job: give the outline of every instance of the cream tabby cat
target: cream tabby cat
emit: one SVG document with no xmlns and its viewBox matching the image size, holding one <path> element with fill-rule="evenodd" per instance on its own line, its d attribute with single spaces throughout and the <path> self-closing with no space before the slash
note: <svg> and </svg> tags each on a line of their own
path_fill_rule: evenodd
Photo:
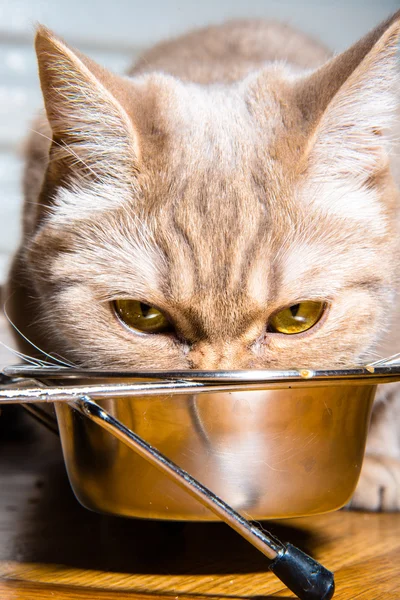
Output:
<svg viewBox="0 0 400 600">
<path fill-rule="evenodd" d="M 397 284 L 399 195 L 389 165 L 396 106 L 396 46 L 400 31 L 399 12 L 344 53 L 332 59 L 324 47 L 283 25 L 245 21 L 209 28 L 160 45 L 145 54 L 126 78 L 114 75 L 71 48 L 46 29 L 40 26 L 36 40 L 40 77 L 47 117 L 35 126 L 38 131 L 29 142 L 25 180 L 25 210 L 23 239 L 10 276 L 8 295 L 12 320 L 35 345 L 82 365 L 107 368 L 226 369 L 345 366 L 378 358 L 378 343 L 389 326 Z M 369 451 L 353 505 L 374 509 L 400 509 L 400 417 L 396 417 L 395 392 L 376 407 Z M 27 344 L 22 349 L 31 354 L 35 351 Z"/>
</svg>

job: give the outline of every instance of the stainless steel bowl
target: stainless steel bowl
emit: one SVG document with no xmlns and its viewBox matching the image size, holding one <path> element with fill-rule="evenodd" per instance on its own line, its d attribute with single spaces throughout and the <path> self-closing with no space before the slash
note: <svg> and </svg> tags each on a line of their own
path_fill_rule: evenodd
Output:
<svg viewBox="0 0 400 600">
<path fill-rule="evenodd" d="M 355 488 L 361 468 L 375 386 L 354 385 L 314 388 L 208 393 L 187 395 L 122 398 L 99 402 L 110 413 L 218 495 L 235 509 L 253 519 L 280 518 L 321 513 L 339 508 L 349 500 Z M 56 408 L 65 461 L 72 487 L 81 503 L 92 510 L 134 517 L 188 520 L 209 520 L 217 518 L 167 477 L 108 433 L 67 405 L 59 404 Z"/>
<path fill-rule="evenodd" d="M 338 381 L 338 371 L 319 374 L 304 372 L 264 373 L 264 381 L 254 381 L 255 374 L 233 373 L 198 373 L 191 376 L 210 387 L 195 393 L 164 394 L 108 398 L 99 402 L 107 411 L 185 470 L 242 514 L 255 519 L 281 518 L 315 514 L 337 509 L 347 503 L 353 494 L 360 473 L 378 374 L 342 372 Z M 56 408 L 65 461 L 72 486 L 80 502 L 92 510 L 134 517 L 188 520 L 215 520 L 215 516 L 171 480 L 107 432 L 65 404 L 57 404 Z M 213 391 L 212 385 L 235 384 L 244 387 L 241 391 Z"/>
<path fill-rule="evenodd" d="M 55 403 L 65 462 L 72 487 L 80 503 L 93 510 L 123 516 L 177 520 L 214 520 L 218 518 L 168 477 L 65 401 L 83 394 L 92 397 L 108 412 L 219 496 L 235 510 L 252 519 L 282 518 L 322 513 L 340 508 L 351 499 L 360 474 L 372 406 L 377 384 L 400 379 L 400 367 L 392 366 L 373 369 L 361 368 L 329 371 L 177 372 L 120 373 L 92 372 L 89 380 L 86 372 L 74 371 L 72 382 L 57 370 L 49 370 L 48 376 L 57 387 L 48 392 L 40 391 L 42 397 Z"/>
</svg>

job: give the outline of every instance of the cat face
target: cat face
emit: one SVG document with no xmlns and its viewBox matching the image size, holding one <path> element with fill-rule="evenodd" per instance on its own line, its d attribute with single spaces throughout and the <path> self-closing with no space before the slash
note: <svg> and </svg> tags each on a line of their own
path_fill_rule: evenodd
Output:
<svg viewBox="0 0 400 600">
<path fill-rule="evenodd" d="M 225 369 L 345 365 L 364 360 L 383 331 L 395 288 L 397 193 L 389 171 L 385 132 L 394 106 L 395 47 L 400 23 L 395 19 L 314 73 L 296 74 L 281 65 L 268 66 L 235 83 L 202 86 L 153 72 L 130 80 L 109 74 L 83 56 L 78 56 L 45 29 L 38 31 L 37 46 L 42 87 L 53 138 L 48 168 L 38 206 L 37 226 L 24 252 L 54 348 L 84 365 L 104 367 Z M 125 300 L 135 300 L 143 318 L 153 306 L 153 315 L 164 315 L 164 326 L 152 333 L 134 326 L 119 308 Z M 310 306 L 316 308 L 307 325 L 294 333 L 280 332 L 278 314 L 299 323 Z"/>
</svg>

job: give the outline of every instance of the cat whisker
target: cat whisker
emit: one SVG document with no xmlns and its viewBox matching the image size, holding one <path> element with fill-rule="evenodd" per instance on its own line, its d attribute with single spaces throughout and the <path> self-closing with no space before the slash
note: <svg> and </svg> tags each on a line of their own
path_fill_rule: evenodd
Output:
<svg viewBox="0 0 400 600">
<path fill-rule="evenodd" d="M 363 358 L 375 358 L 379 360 L 384 358 L 381 354 L 372 350 L 365 350 L 367 351 L 363 352 Z"/>
<path fill-rule="evenodd" d="M 10 325 L 25 341 L 42 354 L 50 359 L 54 363 L 49 363 L 52 364 L 57 363 L 63 366 L 70 367 L 76 367 L 73 363 L 64 359 L 62 360 L 55 357 L 45 351 L 36 345 L 26 336 L 22 333 L 19 329 L 12 321 L 7 312 L 6 305 L 10 298 L 9 296 L 4 303 L 3 308 L 3 312 L 7 321 Z M 45 361 L 40 362 L 46 362 L 46 364 L 50 364 Z M 36 360 L 41 360 L 39 359 L 33 359 Z"/>
<path fill-rule="evenodd" d="M 0 341 L 0 346 L 1 346 L 17 357 L 35 366 L 54 366 L 46 361 L 39 360 L 41 359 L 34 358 L 23 353 L 18 351 L 4 343 L 5 342 Z"/>
<path fill-rule="evenodd" d="M 368 366 L 382 366 L 386 364 L 390 364 L 394 362 L 398 362 L 400 358 L 400 353 L 396 353 L 396 354 L 391 355 L 382 359 L 369 364 Z"/>
<path fill-rule="evenodd" d="M 65 366 L 73 368 L 77 367 L 77 365 L 70 361 L 69 361 L 64 357 L 58 353 L 51 353 L 47 355 L 49 356 L 55 360 L 59 359 L 60 360 L 65 364 Z"/>
</svg>

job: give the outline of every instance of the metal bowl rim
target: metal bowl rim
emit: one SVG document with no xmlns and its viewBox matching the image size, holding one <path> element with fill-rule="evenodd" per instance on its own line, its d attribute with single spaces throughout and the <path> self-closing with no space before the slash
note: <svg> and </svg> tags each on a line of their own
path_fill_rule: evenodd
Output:
<svg viewBox="0 0 400 600">
<path fill-rule="evenodd" d="M 283 370 L 273 369 L 220 371 L 216 370 L 136 370 L 128 371 L 88 369 L 60 367 L 36 367 L 21 365 L 6 367 L 2 371 L 5 376 L 12 377 L 34 378 L 42 380 L 51 379 L 106 379 L 111 378 L 135 380 L 186 381 L 221 384 L 238 383 L 273 383 L 280 382 L 284 383 L 299 382 L 317 382 L 335 383 L 339 381 L 362 382 L 373 384 L 378 384 L 381 379 L 387 382 L 400 380 L 400 363 L 396 364 L 379 366 L 356 366 L 348 368 L 320 369 L 312 369 L 304 368 Z"/>
</svg>

